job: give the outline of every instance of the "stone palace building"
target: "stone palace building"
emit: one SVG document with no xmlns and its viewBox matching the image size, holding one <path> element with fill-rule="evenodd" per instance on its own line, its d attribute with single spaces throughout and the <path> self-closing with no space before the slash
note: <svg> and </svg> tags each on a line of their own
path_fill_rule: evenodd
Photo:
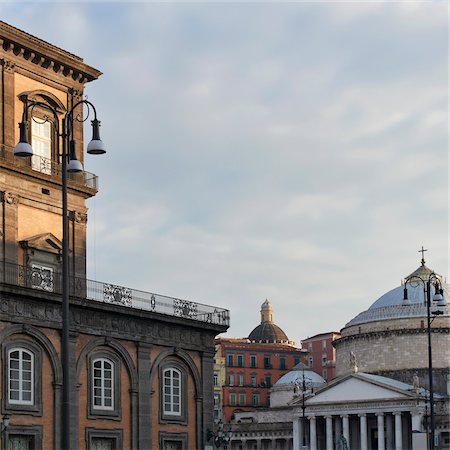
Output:
<svg viewBox="0 0 450 450">
<path fill-rule="evenodd" d="M 0 406 L 2 418 L 1 450 L 62 450 L 62 430 L 61 281 L 62 229 L 61 119 L 83 96 L 85 84 L 97 79 L 102 73 L 85 63 L 81 58 L 0 21 L 0 374 Z M 97 175 L 85 171 L 69 175 L 68 184 L 70 291 L 69 345 L 70 401 L 70 449 L 119 450 L 139 449 L 194 450 L 204 448 L 208 430 L 213 429 L 213 364 L 215 336 L 229 327 L 229 312 L 224 309 L 93 280 L 86 279 L 86 230 L 88 219 L 86 200 L 97 194 Z M 29 111 L 25 133 L 33 148 L 33 157 L 21 158 L 14 155 L 14 148 L 19 140 L 18 124 L 23 119 L 24 103 L 37 102 L 38 106 Z M 83 123 L 74 119 L 72 134 L 83 162 Z M 81 106 L 75 113 L 81 119 L 84 113 Z"/>
</svg>

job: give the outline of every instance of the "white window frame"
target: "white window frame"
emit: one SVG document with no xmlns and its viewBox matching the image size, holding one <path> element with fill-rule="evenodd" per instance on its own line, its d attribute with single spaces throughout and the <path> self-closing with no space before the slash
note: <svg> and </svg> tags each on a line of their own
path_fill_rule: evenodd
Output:
<svg viewBox="0 0 450 450">
<path fill-rule="evenodd" d="M 33 170 L 43 173 L 51 175 L 52 155 L 52 123 L 38 117 L 33 117 L 31 121 L 32 125 L 31 127 L 32 131 L 31 134 L 32 140 L 31 144 L 33 149 L 33 155 L 31 159 L 31 165 Z"/>
<path fill-rule="evenodd" d="M 92 360 L 91 376 L 92 386 L 91 399 L 92 397 L 92 409 L 94 410 L 113 411 L 115 407 L 115 381 L 114 377 L 115 367 L 115 363 L 108 358 L 100 357 Z M 107 378 L 105 375 L 106 370 L 111 371 L 111 377 Z M 111 395 L 107 397 L 106 392 L 107 388 L 111 391 Z M 96 395 L 95 390 L 100 388 L 100 395 Z M 106 404 L 107 399 L 111 399 L 111 405 Z M 96 376 L 96 370 L 100 370 L 100 376 Z M 100 404 L 96 404 L 96 399 L 100 399 Z M 110 368 L 105 367 L 106 363 L 110 365 Z M 100 363 L 100 367 L 96 367 L 96 363 Z M 99 380 L 99 384 L 96 386 L 96 380 Z M 109 380 L 109 387 L 106 385 Z"/>
<path fill-rule="evenodd" d="M 8 403 L 16 405 L 33 405 L 35 400 L 34 383 L 34 372 L 35 356 L 33 352 L 24 348 L 19 347 L 15 347 L 8 350 L 8 378 L 7 382 L 8 396 Z M 23 357 L 24 353 L 30 356 L 30 369 L 26 371 L 30 373 L 30 380 L 24 380 L 25 369 L 23 367 L 25 361 Z M 17 369 L 11 367 L 11 354 L 15 352 L 19 352 L 19 358 L 15 360 L 19 363 Z M 13 399 L 11 395 L 12 392 L 19 392 L 19 399 Z M 11 386 L 12 381 L 18 382 L 18 389 L 12 389 Z M 30 400 L 24 400 L 24 392 L 30 392 Z M 12 378 L 11 373 L 13 370 L 18 372 L 18 378 Z M 30 383 L 30 389 L 26 391 L 24 389 L 24 383 Z"/>
<path fill-rule="evenodd" d="M 163 414 L 169 416 L 182 416 L 182 372 L 174 367 L 169 367 L 164 369 L 162 374 L 163 378 L 163 393 L 162 391 L 163 399 Z M 176 386 L 175 380 L 179 381 L 178 382 L 178 386 Z M 178 394 L 174 391 L 178 387 Z M 178 411 L 174 408 L 178 404 Z"/>
</svg>

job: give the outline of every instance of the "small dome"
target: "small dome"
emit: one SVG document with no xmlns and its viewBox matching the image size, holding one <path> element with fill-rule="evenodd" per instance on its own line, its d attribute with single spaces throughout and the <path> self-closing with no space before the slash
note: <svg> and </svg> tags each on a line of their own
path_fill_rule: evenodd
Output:
<svg viewBox="0 0 450 450">
<path fill-rule="evenodd" d="M 271 322 L 264 322 L 259 325 L 252 331 L 248 337 L 250 341 L 260 342 L 281 343 L 286 343 L 290 341 L 284 331 L 277 325 Z"/>
<path fill-rule="evenodd" d="M 321 386 L 326 382 L 324 378 L 318 374 L 302 363 L 301 363 L 296 366 L 292 370 L 281 377 L 273 386 L 290 385 L 297 383 L 302 383 L 304 378 L 306 384 L 312 384 L 313 387 L 317 387 Z"/>
<path fill-rule="evenodd" d="M 368 310 L 362 312 L 345 325 L 345 327 L 379 320 L 412 317 L 427 317 L 426 301 L 423 284 L 414 282 L 412 279 L 407 285 L 408 299 L 406 303 L 403 299 L 404 295 L 404 284 L 393 289 L 383 295 L 372 304 Z M 435 276 L 440 280 L 443 290 L 443 296 L 448 306 L 439 307 L 447 317 L 449 315 L 450 287 L 439 274 Z M 417 277 L 426 280 L 434 272 L 423 264 L 412 273 L 404 278 Z M 434 287 L 432 287 L 431 295 L 434 295 Z"/>
</svg>

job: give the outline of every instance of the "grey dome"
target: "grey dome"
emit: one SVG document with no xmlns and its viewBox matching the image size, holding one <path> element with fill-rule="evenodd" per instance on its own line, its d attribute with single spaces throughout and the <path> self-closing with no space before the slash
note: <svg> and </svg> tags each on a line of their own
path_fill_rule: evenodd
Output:
<svg viewBox="0 0 450 450">
<path fill-rule="evenodd" d="M 312 370 L 308 367 L 301 363 L 296 366 L 292 370 L 281 377 L 273 386 L 291 385 L 297 383 L 302 383 L 304 378 L 306 383 L 312 383 L 313 386 L 316 387 L 322 386 L 326 382 L 324 378 Z"/>
<path fill-rule="evenodd" d="M 345 327 L 375 321 L 399 318 L 418 317 L 427 317 L 426 301 L 423 284 L 408 283 L 407 287 L 408 295 L 408 301 L 404 302 L 403 297 L 404 285 L 399 286 L 387 292 L 378 299 L 370 306 L 368 310 L 362 312 L 345 325 Z M 443 290 L 443 297 L 447 304 L 445 307 L 439 307 L 439 310 L 443 311 L 444 316 L 449 316 L 450 287 L 441 276 L 436 274 L 441 282 Z M 420 277 L 425 280 L 434 272 L 423 264 L 419 268 L 407 277 L 416 276 Z M 432 296 L 434 293 L 434 288 L 432 288 Z"/>
<path fill-rule="evenodd" d="M 285 343 L 289 342 L 289 339 L 285 333 L 280 327 L 275 324 L 271 322 L 265 322 L 255 327 L 248 337 L 249 341 L 260 342 L 281 343 Z"/>
</svg>

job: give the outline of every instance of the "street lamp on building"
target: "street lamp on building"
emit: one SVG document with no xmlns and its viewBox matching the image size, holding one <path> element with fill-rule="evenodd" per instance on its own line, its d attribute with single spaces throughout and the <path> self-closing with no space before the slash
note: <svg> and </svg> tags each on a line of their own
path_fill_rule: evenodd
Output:
<svg viewBox="0 0 450 450">
<path fill-rule="evenodd" d="M 232 433 L 230 427 L 227 432 L 224 429 L 224 425 L 222 420 L 218 420 L 216 431 L 207 430 L 207 434 L 206 438 L 208 442 L 213 440 L 214 444 L 217 448 L 221 448 L 223 445 L 226 449 L 231 439 Z"/>
<path fill-rule="evenodd" d="M 446 302 L 443 296 L 443 290 L 441 281 L 437 274 L 431 272 L 424 275 L 412 274 L 404 280 L 404 302 L 408 302 L 408 291 L 407 286 L 408 284 L 413 287 L 422 286 L 424 293 L 424 300 L 426 304 L 427 312 L 427 326 L 428 348 L 428 372 L 429 382 L 430 404 L 430 419 L 429 442 L 429 448 L 433 450 L 437 447 L 435 435 L 435 423 L 434 400 L 433 377 L 432 349 L 431 342 L 431 324 L 435 317 L 443 314 L 443 311 L 431 309 L 431 304 L 432 300 L 437 308 L 446 306 Z M 425 251 L 422 246 L 422 266 L 426 265 L 423 257 L 423 252 Z"/>
<path fill-rule="evenodd" d="M 33 150 L 28 140 L 28 130 L 30 119 L 38 123 L 53 122 L 56 131 L 58 155 L 61 159 L 62 183 L 62 326 L 61 345 L 63 378 L 62 449 L 70 450 L 70 364 L 69 331 L 69 240 L 68 217 L 68 172 L 74 173 L 83 171 L 83 166 L 77 158 L 74 134 L 74 122 L 85 122 L 88 118 L 91 109 L 95 117 L 91 120 L 93 133 L 92 138 L 87 148 L 87 154 L 106 154 L 105 144 L 101 141 L 99 130 L 100 125 L 94 105 L 86 99 L 78 101 L 65 113 L 60 126 L 59 119 L 60 112 L 47 103 L 30 99 L 25 95 L 20 97 L 24 104 L 22 120 L 19 124 L 20 134 L 20 139 L 14 150 L 14 155 L 20 157 L 33 157 Z M 51 115 L 40 119 L 32 116 L 34 108 L 38 108 Z M 80 106 L 87 106 L 88 113 L 84 119 L 80 113 L 75 114 L 75 110 Z M 58 146 L 60 138 L 62 143 L 62 148 L 60 152 Z"/>
</svg>

